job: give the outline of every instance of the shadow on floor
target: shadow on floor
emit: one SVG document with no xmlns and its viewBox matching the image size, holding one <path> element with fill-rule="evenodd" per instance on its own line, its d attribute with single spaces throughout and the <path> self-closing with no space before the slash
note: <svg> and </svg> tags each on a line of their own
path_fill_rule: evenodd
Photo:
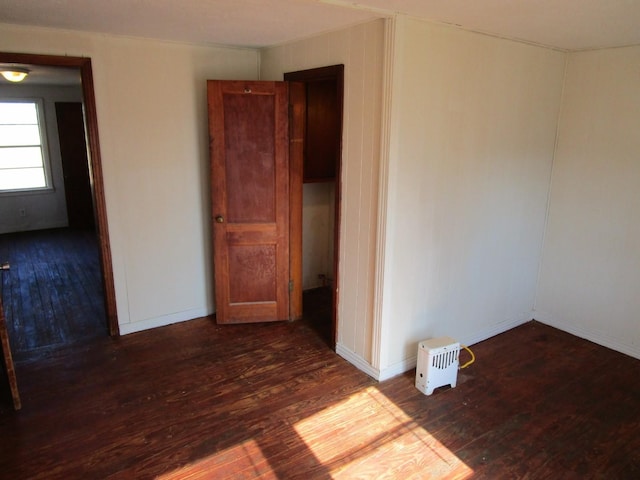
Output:
<svg viewBox="0 0 640 480">
<path fill-rule="evenodd" d="M 334 349 L 334 340 L 332 336 L 332 293 L 331 288 L 327 286 L 303 291 L 303 319 L 308 322 L 311 327 L 330 348 Z"/>
</svg>

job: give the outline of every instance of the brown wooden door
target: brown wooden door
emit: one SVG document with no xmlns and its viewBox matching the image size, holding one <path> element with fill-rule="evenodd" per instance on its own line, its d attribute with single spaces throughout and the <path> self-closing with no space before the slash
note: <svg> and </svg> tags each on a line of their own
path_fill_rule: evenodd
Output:
<svg viewBox="0 0 640 480">
<path fill-rule="evenodd" d="M 55 102 L 59 140 L 63 170 L 68 221 L 70 228 L 80 228 L 93 229 L 95 224 L 93 204 L 85 134 L 83 108 L 80 102 Z"/>
<path fill-rule="evenodd" d="M 216 317 L 218 323 L 240 323 L 285 320 L 289 319 L 289 195 L 288 90 L 286 82 L 224 81 L 208 81 L 208 99 L 211 167 L 211 198 L 215 283 Z"/>
</svg>

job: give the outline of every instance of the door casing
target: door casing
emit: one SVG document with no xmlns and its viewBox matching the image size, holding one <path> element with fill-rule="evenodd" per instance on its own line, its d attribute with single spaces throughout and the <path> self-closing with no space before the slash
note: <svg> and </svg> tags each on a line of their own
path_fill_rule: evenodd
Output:
<svg viewBox="0 0 640 480">
<path fill-rule="evenodd" d="M 91 59 L 87 57 L 78 57 L 0 52 L 0 63 L 49 66 L 56 67 L 76 68 L 80 69 L 82 87 L 88 151 L 96 222 L 96 232 L 98 239 L 108 329 L 111 336 L 119 336 L 111 251 L 110 247 L 103 177 L 98 130 L 97 116 Z"/>
<path fill-rule="evenodd" d="M 334 251 L 333 268 L 332 303 L 332 323 L 331 328 L 332 348 L 336 348 L 337 336 L 337 310 L 339 299 L 340 284 L 339 273 L 340 234 L 341 218 L 341 197 L 342 185 L 341 178 L 342 156 L 343 109 L 344 97 L 344 65 L 338 64 L 329 66 L 284 73 L 284 80 L 290 82 L 304 85 L 308 82 L 321 81 L 332 81 L 336 83 L 338 116 L 339 122 L 337 129 L 339 135 L 335 168 Z M 292 220 L 292 228 L 299 228 L 299 241 L 291 242 L 291 257 L 300 263 L 300 281 L 294 284 L 294 291 L 300 298 L 299 314 L 298 318 L 302 316 L 302 208 L 302 181 L 303 175 L 302 158 L 292 163 L 292 177 L 300 175 L 299 190 L 299 199 L 291 200 L 292 219 L 295 218 L 298 225 Z M 304 140 L 305 117 L 302 111 L 302 121 L 299 116 L 297 120 L 303 123 L 298 127 L 297 135 L 301 135 Z"/>
</svg>

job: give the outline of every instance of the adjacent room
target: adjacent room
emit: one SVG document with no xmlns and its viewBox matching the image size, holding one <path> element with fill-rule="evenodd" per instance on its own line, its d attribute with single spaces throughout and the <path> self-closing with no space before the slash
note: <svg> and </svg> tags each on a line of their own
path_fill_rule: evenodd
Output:
<svg viewBox="0 0 640 480">
<path fill-rule="evenodd" d="M 27 75 L 20 83 L 0 78 L 0 256 L 5 351 L 14 350 L 0 372 L 0 469 L 16 478 L 354 478 L 634 478 L 639 475 L 640 355 L 640 234 L 638 181 L 640 177 L 640 5 L 624 0 L 463 1 L 217 0 L 96 1 L 10 0 L 0 5 L 0 69 Z M 223 267 L 255 233 L 234 234 L 232 215 L 216 199 L 250 196 L 246 172 L 234 189 L 218 167 L 219 136 L 210 80 L 241 88 L 238 95 L 271 95 L 265 85 L 286 80 L 288 122 L 275 128 L 286 144 L 285 226 L 272 250 L 287 270 L 272 287 L 279 296 L 271 319 L 266 301 L 248 301 L 258 316 L 221 294 Z M 473 349 L 476 362 L 458 372 L 458 384 L 425 395 L 414 387 L 419 342 L 446 335 Z M 269 270 L 253 262 L 230 290 L 244 296 Z M 221 258 L 220 238 L 242 239 Z M 27 148 L 35 156 L 16 164 L 15 151 Z M 18 128 L 35 130 L 35 140 L 17 138 Z M 314 157 L 321 173 L 305 170 Z M 227 310 L 241 316 L 225 325 Z"/>
</svg>

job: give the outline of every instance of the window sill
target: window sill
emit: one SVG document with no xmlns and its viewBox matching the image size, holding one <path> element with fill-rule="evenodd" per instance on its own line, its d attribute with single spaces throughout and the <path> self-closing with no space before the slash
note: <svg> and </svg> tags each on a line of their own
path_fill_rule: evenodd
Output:
<svg viewBox="0 0 640 480">
<path fill-rule="evenodd" d="M 0 197 L 22 196 L 33 195 L 39 195 L 50 194 L 55 192 L 55 187 L 43 187 L 41 188 L 34 189 L 12 190 L 8 190 L 0 191 Z"/>
</svg>

